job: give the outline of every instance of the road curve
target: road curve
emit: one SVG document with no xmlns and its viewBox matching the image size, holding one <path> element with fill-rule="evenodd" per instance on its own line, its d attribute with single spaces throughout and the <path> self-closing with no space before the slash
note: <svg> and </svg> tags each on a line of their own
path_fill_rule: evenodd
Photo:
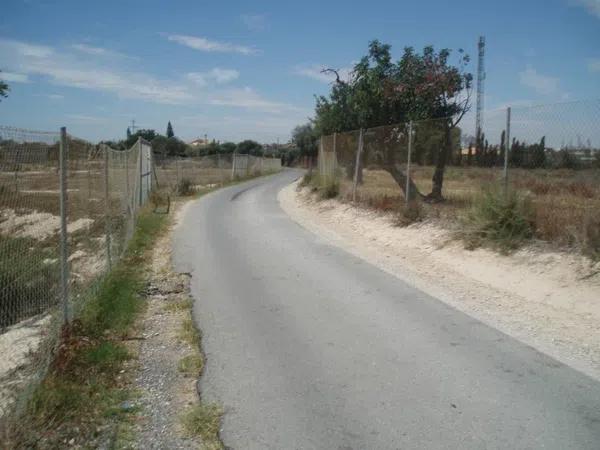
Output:
<svg viewBox="0 0 600 450">
<path fill-rule="evenodd" d="M 207 364 L 200 386 L 204 400 L 221 402 L 226 412 L 221 435 L 225 445 L 235 449 L 600 449 L 600 383 L 477 321 L 334 246 L 297 225 L 278 207 L 277 192 L 300 174 L 296 171 L 288 171 L 213 192 L 192 204 L 174 237 L 174 259 L 177 270 L 192 273 L 191 288 L 195 301 L 194 318 L 201 329 Z"/>
</svg>

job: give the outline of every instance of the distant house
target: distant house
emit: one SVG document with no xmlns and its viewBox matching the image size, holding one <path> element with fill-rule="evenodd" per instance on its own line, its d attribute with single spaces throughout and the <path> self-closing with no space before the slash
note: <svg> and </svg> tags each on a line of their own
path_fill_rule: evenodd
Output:
<svg viewBox="0 0 600 450">
<path fill-rule="evenodd" d="M 187 144 L 195 148 L 200 148 L 205 147 L 209 145 L 209 142 L 207 138 L 198 138 L 194 140 Z"/>
</svg>

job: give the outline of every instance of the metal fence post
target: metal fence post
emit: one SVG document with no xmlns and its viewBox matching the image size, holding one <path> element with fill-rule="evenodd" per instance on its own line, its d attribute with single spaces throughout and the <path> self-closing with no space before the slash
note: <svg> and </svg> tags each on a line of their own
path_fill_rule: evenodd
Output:
<svg viewBox="0 0 600 450">
<path fill-rule="evenodd" d="M 324 168 L 323 167 L 324 158 L 323 157 L 323 136 L 321 135 L 319 139 L 319 146 L 317 160 L 317 165 L 319 176 L 320 177 L 324 176 L 323 175 Z"/>
<path fill-rule="evenodd" d="M 408 207 L 410 196 L 410 177 L 411 163 L 412 151 L 413 129 L 413 123 L 412 119 L 409 123 L 408 136 L 408 151 L 407 158 L 406 181 L 406 195 L 405 202 Z"/>
<path fill-rule="evenodd" d="M 334 132 L 333 141 L 333 152 L 332 156 L 330 172 L 331 176 L 331 183 L 334 183 L 336 174 L 335 174 L 337 166 L 337 148 L 336 144 L 337 138 L 337 132 Z"/>
<path fill-rule="evenodd" d="M 237 155 L 235 151 L 232 155 L 232 165 L 231 180 L 234 180 L 235 178 L 236 166 L 236 162 L 237 158 L 236 157 Z"/>
<path fill-rule="evenodd" d="M 69 321 L 69 308 L 68 304 L 69 290 L 68 282 L 69 282 L 67 221 L 67 169 L 68 147 L 66 127 L 61 127 L 60 132 L 59 162 L 60 168 L 60 242 L 61 290 L 61 300 L 63 308 L 63 321 L 66 325 Z"/>
<path fill-rule="evenodd" d="M 358 146 L 356 156 L 354 176 L 353 182 L 352 197 L 352 201 L 355 202 L 356 200 L 356 193 L 358 181 L 359 173 L 361 169 L 360 167 L 362 150 L 363 150 L 363 128 L 360 128 Z"/>
<path fill-rule="evenodd" d="M 131 207 L 130 183 L 129 178 L 129 158 L 130 150 L 132 149 L 129 149 L 124 151 L 125 157 L 125 167 L 126 189 L 126 205 L 128 214 Z"/>
<path fill-rule="evenodd" d="M 106 247 L 107 265 L 109 271 L 112 267 L 111 242 L 111 229 L 110 206 L 109 183 L 109 148 L 105 145 L 103 145 L 102 148 L 104 152 L 104 183 L 105 205 L 105 221 Z"/>
<path fill-rule="evenodd" d="M 139 181 L 138 185 L 139 195 L 139 206 L 140 208 L 143 204 L 143 167 L 142 156 L 143 158 L 142 151 L 142 142 L 141 138 L 138 138 L 137 145 L 138 145 L 139 161 L 139 170 L 138 177 Z"/>
<path fill-rule="evenodd" d="M 511 109 L 509 106 L 507 109 L 506 124 L 505 149 L 503 174 L 504 188 L 505 194 L 508 189 L 508 167 L 510 144 L 510 135 L 511 113 Z"/>
</svg>

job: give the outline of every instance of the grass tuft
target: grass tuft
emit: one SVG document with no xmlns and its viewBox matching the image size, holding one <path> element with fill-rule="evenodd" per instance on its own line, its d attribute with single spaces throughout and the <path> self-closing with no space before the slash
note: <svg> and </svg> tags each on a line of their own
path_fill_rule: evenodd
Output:
<svg viewBox="0 0 600 450">
<path fill-rule="evenodd" d="M 182 301 L 172 301 L 167 303 L 163 308 L 165 312 L 174 312 L 187 311 L 191 310 L 193 305 L 193 301 L 189 298 Z"/>
<path fill-rule="evenodd" d="M 191 180 L 187 178 L 182 178 L 177 184 L 175 190 L 177 195 L 180 196 L 189 196 L 194 195 L 196 191 L 193 184 L 192 180 Z"/>
<path fill-rule="evenodd" d="M 533 210 L 528 198 L 520 196 L 516 191 L 510 191 L 506 194 L 499 189 L 487 188 L 476 198 L 472 206 L 462 218 L 461 229 L 458 234 L 465 242 L 467 248 L 472 249 L 482 246 L 488 246 L 499 250 L 504 253 L 508 252 L 517 248 L 527 240 L 533 237 L 534 231 L 533 218 Z"/>
<path fill-rule="evenodd" d="M 187 376 L 199 376 L 203 370 L 204 364 L 203 360 L 201 356 L 196 354 L 186 356 L 180 360 L 178 366 L 178 370 L 183 373 Z"/>
<path fill-rule="evenodd" d="M 213 404 L 196 404 L 186 411 L 181 417 L 181 422 L 186 433 L 191 436 L 200 436 L 207 447 L 214 448 L 223 448 L 219 440 L 219 434 L 221 419 L 223 414 L 223 410 L 219 405 Z"/>
<path fill-rule="evenodd" d="M 191 318 L 186 318 L 182 323 L 181 328 L 178 335 L 180 340 L 184 341 L 193 346 L 200 347 L 201 337 L 199 332 L 195 326 Z"/>
</svg>

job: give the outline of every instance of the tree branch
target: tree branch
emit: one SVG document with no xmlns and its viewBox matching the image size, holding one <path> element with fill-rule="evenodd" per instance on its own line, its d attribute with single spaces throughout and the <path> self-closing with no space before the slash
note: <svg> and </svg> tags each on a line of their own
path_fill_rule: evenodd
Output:
<svg viewBox="0 0 600 450">
<path fill-rule="evenodd" d="M 339 84 L 344 84 L 343 80 L 342 82 L 339 75 L 338 70 L 330 68 L 326 68 L 321 70 L 321 73 L 326 74 L 332 73 L 335 74 L 336 78 L 335 82 Z"/>
</svg>

